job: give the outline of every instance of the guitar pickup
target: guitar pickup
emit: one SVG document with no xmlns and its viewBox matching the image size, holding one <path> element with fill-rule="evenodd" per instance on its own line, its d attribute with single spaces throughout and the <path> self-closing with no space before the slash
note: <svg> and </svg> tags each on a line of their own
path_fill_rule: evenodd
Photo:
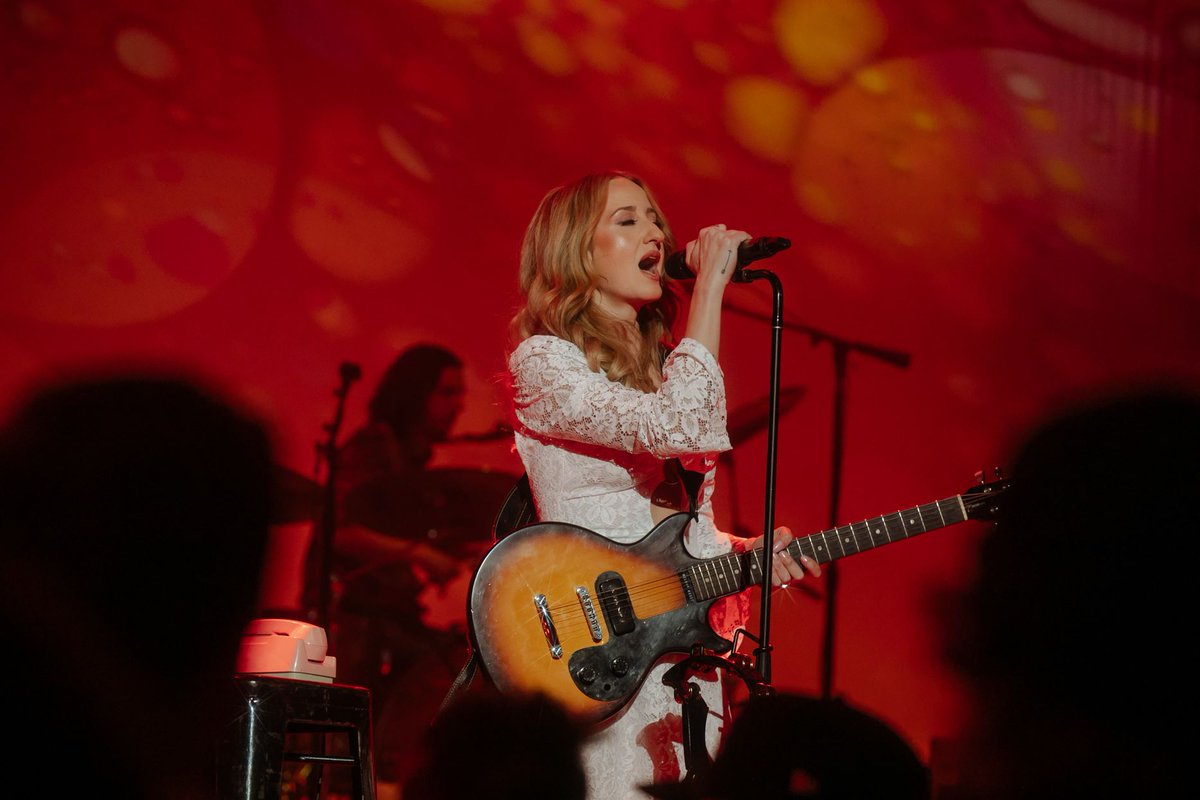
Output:
<svg viewBox="0 0 1200 800">
<path fill-rule="evenodd" d="M 547 599 L 544 594 L 536 594 L 533 599 L 544 634 L 546 638 L 551 656 L 556 659 L 561 658 L 562 654 L 562 647 L 554 624 L 548 608 Z"/>
<path fill-rule="evenodd" d="M 602 638 L 602 632 L 597 614 L 588 591 L 586 587 L 580 586 L 576 588 L 576 593 L 585 617 L 587 621 L 592 638 L 594 642 L 599 643 Z"/>
<path fill-rule="evenodd" d="M 610 571 L 601 574 L 596 581 L 597 594 L 611 634 L 617 636 L 631 633 L 636 628 L 631 599 L 624 580 L 619 573 Z"/>
</svg>

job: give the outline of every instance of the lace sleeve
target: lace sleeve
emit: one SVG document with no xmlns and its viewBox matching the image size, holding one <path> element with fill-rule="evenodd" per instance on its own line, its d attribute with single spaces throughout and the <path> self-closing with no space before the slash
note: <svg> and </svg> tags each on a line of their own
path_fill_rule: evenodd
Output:
<svg viewBox="0 0 1200 800">
<path fill-rule="evenodd" d="M 514 389 L 514 403 L 518 423 L 535 435 L 609 447 L 632 453 L 648 452 L 660 458 L 691 455 L 711 455 L 731 448 L 726 430 L 726 404 L 723 375 L 713 355 L 697 341 L 685 338 L 666 360 L 663 369 L 664 380 L 659 390 L 651 394 L 627 387 L 589 369 L 585 356 L 574 344 L 552 336 L 534 336 L 521 343 L 510 358 Z"/>
</svg>

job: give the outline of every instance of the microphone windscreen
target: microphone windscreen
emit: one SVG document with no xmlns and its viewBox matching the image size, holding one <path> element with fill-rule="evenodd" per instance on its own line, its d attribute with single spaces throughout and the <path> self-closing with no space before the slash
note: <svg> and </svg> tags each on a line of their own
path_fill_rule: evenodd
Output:
<svg viewBox="0 0 1200 800">
<path fill-rule="evenodd" d="M 790 240 L 780 237 L 761 237 L 743 241 L 738 248 L 737 268 L 741 268 L 755 261 L 769 257 L 791 246 Z M 676 280 L 691 280 L 695 279 L 695 273 L 687 266 L 685 251 L 680 250 L 668 256 L 664 264 L 664 270 L 666 275 Z"/>
<path fill-rule="evenodd" d="M 687 266 L 685 252 L 679 251 L 668 256 L 664 264 L 664 271 L 666 275 L 676 280 L 693 280 L 695 276 L 694 272 Z"/>
</svg>

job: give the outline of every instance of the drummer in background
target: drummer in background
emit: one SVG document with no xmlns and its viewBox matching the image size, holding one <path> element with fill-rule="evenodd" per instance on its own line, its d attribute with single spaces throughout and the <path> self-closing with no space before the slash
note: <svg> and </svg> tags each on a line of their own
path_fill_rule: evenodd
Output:
<svg viewBox="0 0 1200 800">
<path fill-rule="evenodd" d="M 334 538 L 333 569 L 334 600 L 330 616 L 331 637 L 338 660 L 339 681 L 366 686 L 372 691 L 376 758 L 381 799 L 391 790 L 395 795 L 412 768 L 418 742 L 466 656 L 463 636 L 426 626 L 419 596 L 430 584 L 448 581 L 461 567 L 455 555 L 453 535 L 445 521 L 445 502 L 431 495 L 428 467 L 435 445 L 445 440 L 465 406 L 464 364 L 455 354 L 437 345 L 419 344 L 401 352 L 382 376 L 369 400 L 367 424 L 350 434 L 340 449 L 337 474 L 338 524 Z"/>
<path fill-rule="evenodd" d="M 350 435 L 339 451 L 337 499 L 347 518 L 367 525 L 342 525 L 337 534 L 335 548 L 338 553 L 359 562 L 379 563 L 401 557 L 427 561 L 425 568 L 436 572 L 449 568 L 438 555 L 386 531 L 396 522 L 389 518 L 388 499 L 380 495 L 385 486 L 411 475 L 413 487 L 420 485 L 420 476 L 432 458 L 434 445 L 445 441 L 464 408 L 466 391 L 463 364 L 455 354 L 438 345 L 418 343 L 396 357 L 378 383 L 369 402 L 367 424 Z"/>
</svg>

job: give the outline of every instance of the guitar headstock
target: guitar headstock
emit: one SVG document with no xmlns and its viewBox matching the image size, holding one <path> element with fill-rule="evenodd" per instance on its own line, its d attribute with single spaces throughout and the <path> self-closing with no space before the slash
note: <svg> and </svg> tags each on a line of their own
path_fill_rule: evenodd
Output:
<svg viewBox="0 0 1200 800">
<path fill-rule="evenodd" d="M 999 507 L 1003 493 L 1009 489 L 1012 481 L 1003 478 L 1000 468 L 996 466 L 993 470 L 993 478 L 989 481 L 985 471 L 979 471 L 975 475 L 978 484 L 962 493 L 961 497 L 969 519 L 990 521 L 994 519 Z"/>
</svg>

